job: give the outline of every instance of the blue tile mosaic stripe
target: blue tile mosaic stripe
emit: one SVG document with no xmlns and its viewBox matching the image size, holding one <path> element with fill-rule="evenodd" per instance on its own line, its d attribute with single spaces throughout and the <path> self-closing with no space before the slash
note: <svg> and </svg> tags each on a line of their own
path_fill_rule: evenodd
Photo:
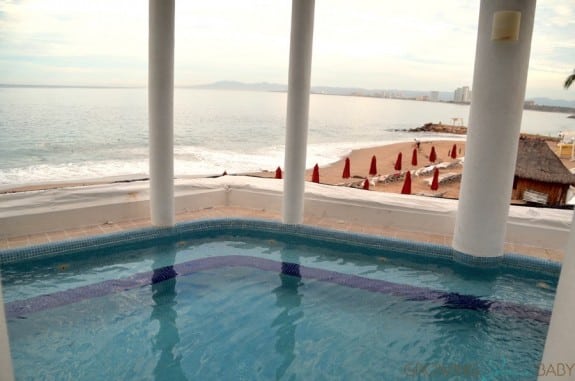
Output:
<svg viewBox="0 0 575 381">
<path fill-rule="evenodd" d="M 503 257 L 503 265 L 509 268 L 519 268 L 523 270 L 544 273 L 556 276 L 559 276 L 561 269 L 561 263 L 543 258 L 531 257 L 515 253 L 506 253 Z"/>
<path fill-rule="evenodd" d="M 453 260 L 459 263 L 466 265 L 475 267 L 488 268 L 497 268 L 502 264 L 503 260 L 503 256 L 489 257 L 479 257 L 467 254 L 454 250 L 453 255 Z"/>
<path fill-rule="evenodd" d="M 80 254 L 88 250 L 104 249 L 113 247 L 162 239 L 173 238 L 175 230 L 174 228 L 156 228 L 151 227 L 136 230 L 106 234 L 90 237 L 67 240 L 51 243 L 22 247 L 0 251 L 0 265 L 4 263 L 9 263 L 32 259 L 36 259 L 68 254 Z"/>
<path fill-rule="evenodd" d="M 327 244 L 343 248 L 352 248 L 360 250 L 382 250 L 399 252 L 403 255 L 426 259 L 440 259 L 453 261 L 456 257 L 460 258 L 466 254 L 459 255 L 450 247 L 436 244 L 416 242 L 388 237 L 341 231 L 306 225 L 292 225 L 270 220 L 239 218 L 217 218 L 192 221 L 178 224 L 172 228 L 145 228 L 137 230 L 107 234 L 91 237 L 0 251 L 0 264 L 67 254 L 77 255 L 88 250 L 103 249 L 125 245 L 150 242 L 158 240 L 178 240 L 229 234 L 240 234 L 261 237 L 267 235 L 305 240 L 322 245 Z M 562 265 L 557 262 L 515 254 L 505 254 L 498 265 L 508 269 L 531 271 L 558 277 Z M 479 265 L 482 259 L 471 258 L 466 264 Z"/>
<path fill-rule="evenodd" d="M 87 286 L 80 287 L 55 293 L 7 303 L 5 307 L 6 314 L 9 319 L 24 317 L 33 313 L 89 299 L 149 285 L 154 284 L 180 276 L 185 276 L 211 269 L 234 266 L 251 267 L 259 270 L 276 272 L 292 276 L 332 283 L 343 286 L 400 297 L 408 301 L 429 301 L 437 303 L 446 308 L 467 309 L 478 311 L 500 313 L 517 318 L 533 320 L 549 324 L 551 312 L 540 308 L 507 302 L 487 300 L 471 295 L 439 291 L 428 288 L 395 283 L 387 281 L 367 278 L 316 268 L 308 267 L 294 263 L 282 262 L 255 257 L 230 255 L 197 259 L 174 265 L 160 268 L 153 271 L 140 273 L 122 279 L 105 281 Z"/>
</svg>

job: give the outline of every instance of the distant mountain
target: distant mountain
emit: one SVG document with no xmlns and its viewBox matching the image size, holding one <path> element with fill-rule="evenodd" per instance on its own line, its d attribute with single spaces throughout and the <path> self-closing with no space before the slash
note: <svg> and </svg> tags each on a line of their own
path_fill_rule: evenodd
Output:
<svg viewBox="0 0 575 381">
<path fill-rule="evenodd" d="M 408 99 L 413 99 L 425 97 L 430 97 L 432 91 L 420 91 L 393 89 L 369 89 L 354 87 L 312 86 L 311 92 L 316 94 L 375 97 L 385 98 Z M 212 89 L 221 90 L 266 91 L 273 92 L 287 92 L 288 85 L 266 82 L 250 83 L 228 80 L 224 80 L 212 83 L 188 86 L 176 86 L 182 88 Z M 49 85 L 27 84 L 8 84 L 0 83 L 0 88 L 109 88 L 113 89 L 117 88 L 121 89 L 139 88 L 142 86 L 106 86 L 84 85 Z M 557 107 L 575 109 L 575 100 L 570 100 L 554 99 L 543 97 L 527 98 L 527 100 L 534 101 L 536 105 L 542 106 Z M 453 98 L 453 92 L 440 91 L 438 94 L 438 101 L 452 102 Z M 571 110 L 560 110 L 564 113 Z M 536 107 L 529 107 L 535 110 Z"/>
<path fill-rule="evenodd" d="M 352 95 L 374 97 L 384 97 L 413 98 L 430 95 L 430 91 L 419 91 L 401 90 L 393 89 L 389 90 L 375 89 L 368 89 L 355 87 L 312 86 L 311 93 L 333 95 L 343 95 L 348 96 Z M 235 90 L 262 91 L 268 91 L 283 92 L 287 91 L 287 85 L 266 82 L 254 83 L 246 83 L 235 81 L 226 80 L 207 84 L 188 86 L 184 86 L 189 88 L 208 89 Z M 453 92 L 439 92 L 439 100 L 450 101 L 453 97 Z"/>
<path fill-rule="evenodd" d="M 539 97 L 537 98 L 531 98 L 528 100 L 533 100 L 536 104 L 540 105 L 549 106 L 555 106 L 564 107 L 575 108 L 575 101 L 562 100 L 556 99 L 552 99 L 543 97 Z"/>
<path fill-rule="evenodd" d="M 102 86 L 94 85 L 54 85 L 32 84 L 6 84 L 0 83 L 0 88 L 57 88 L 88 89 L 131 89 L 146 88 L 143 86 L 108 86 L 100 85 Z"/>
<path fill-rule="evenodd" d="M 190 88 L 205 89 L 228 90 L 237 90 L 260 91 L 264 91 L 283 92 L 287 91 L 287 85 L 277 84 L 265 82 L 255 83 L 241 83 L 243 82 L 224 80 L 226 81 L 220 81 L 208 84 L 197 85 L 191 86 L 184 86 Z"/>
<path fill-rule="evenodd" d="M 352 96 L 379 97 L 384 98 L 413 99 L 430 96 L 431 91 L 420 91 L 393 89 L 368 89 L 355 87 L 312 86 L 311 92 L 317 94 Z M 185 86 L 189 88 L 231 90 L 258 91 L 287 92 L 287 85 L 266 82 L 252 83 L 246 83 L 235 81 L 226 80 L 212 83 L 192 86 Z M 528 99 L 533 101 L 538 105 L 560 107 L 575 108 L 575 101 L 562 100 L 539 97 Z M 437 100 L 449 102 L 453 100 L 453 92 L 439 91 Z"/>
</svg>

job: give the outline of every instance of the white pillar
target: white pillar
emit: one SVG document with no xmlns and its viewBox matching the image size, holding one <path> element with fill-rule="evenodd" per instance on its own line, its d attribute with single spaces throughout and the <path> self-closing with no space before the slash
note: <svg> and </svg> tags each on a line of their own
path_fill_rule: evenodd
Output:
<svg viewBox="0 0 575 381">
<path fill-rule="evenodd" d="M 305 180 L 305 175 L 308 123 L 313 35 L 314 11 L 315 0 L 292 0 L 292 9 L 289 70 L 286 131 L 284 191 L 282 208 L 283 222 L 289 224 L 298 224 L 303 223 Z"/>
<path fill-rule="evenodd" d="M 507 220 L 512 190 L 524 100 L 536 0 L 481 0 L 471 103 L 464 169 L 455 226 L 453 245 L 459 260 L 476 262 L 487 262 L 503 255 Z"/>
<path fill-rule="evenodd" d="M 575 380 L 575 367 L 573 369 L 575 349 L 575 319 L 573 316 L 573 308 L 575 301 L 575 212 L 571 224 L 571 228 L 563 262 L 554 302 L 550 325 L 548 331 L 543 356 L 539 370 L 539 380 Z M 566 364 L 572 368 L 567 375 L 552 371 L 550 366 L 557 370 L 557 364 Z"/>
<path fill-rule="evenodd" d="M 173 134 L 173 95 L 174 73 L 174 28 L 175 0 L 149 0 L 149 58 L 148 81 L 149 132 L 150 146 L 150 207 L 152 224 L 156 226 L 173 226 L 175 222 L 174 193 Z"/>
<path fill-rule="evenodd" d="M 2 289 L 1 282 L 0 278 L 0 381 L 13 381 L 13 371 L 11 361 L 9 342 L 5 317 L 4 305 Z"/>
</svg>

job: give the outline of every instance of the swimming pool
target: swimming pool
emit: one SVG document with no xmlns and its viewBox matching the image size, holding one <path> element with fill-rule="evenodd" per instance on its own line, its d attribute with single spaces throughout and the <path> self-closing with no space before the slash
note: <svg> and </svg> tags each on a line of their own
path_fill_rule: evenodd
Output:
<svg viewBox="0 0 575 381">
<path fill-rule="evenodd" d="M 105 379 L 140 380 L 250 380 L 491 379 L 496 380 L 536 379 L 551 311 L 559 269 L 557 264 L 507 255 L 499 269 L 475 269 L 452 263 L 451 248 L 258 220 L 222 219 L 183 224 L 174 229 L 151 229 L 0 253 L 5 303 L 16 379 L 99 380 Z"/>
</svg>

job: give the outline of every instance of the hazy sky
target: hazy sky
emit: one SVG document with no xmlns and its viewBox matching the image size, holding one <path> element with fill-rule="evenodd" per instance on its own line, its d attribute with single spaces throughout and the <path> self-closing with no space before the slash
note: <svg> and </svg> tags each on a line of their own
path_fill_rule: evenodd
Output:
<svg viewBox="0 0 575 381">
<path fill-rule="evenodd" d="M 480 0 L 316 0 L 312 85 L 318 85 L 391 89 L 453 91 L 457 86 L 471 86 Z M 0 0 L 0 83 L 70 85 L 147 85 L 147 44 L 148 0 Z M 287 83 L 291 0 L 176 0 L 176 85 L 191 85 L 224 80 Z M 563 80 L 575 67 L 575 0 L 539 0 L 537 8 L 527 91 L 527 97 L 541 96 L 575 100 L 575 88 L 568 91 L 562 89 Z"/>
</svg>

